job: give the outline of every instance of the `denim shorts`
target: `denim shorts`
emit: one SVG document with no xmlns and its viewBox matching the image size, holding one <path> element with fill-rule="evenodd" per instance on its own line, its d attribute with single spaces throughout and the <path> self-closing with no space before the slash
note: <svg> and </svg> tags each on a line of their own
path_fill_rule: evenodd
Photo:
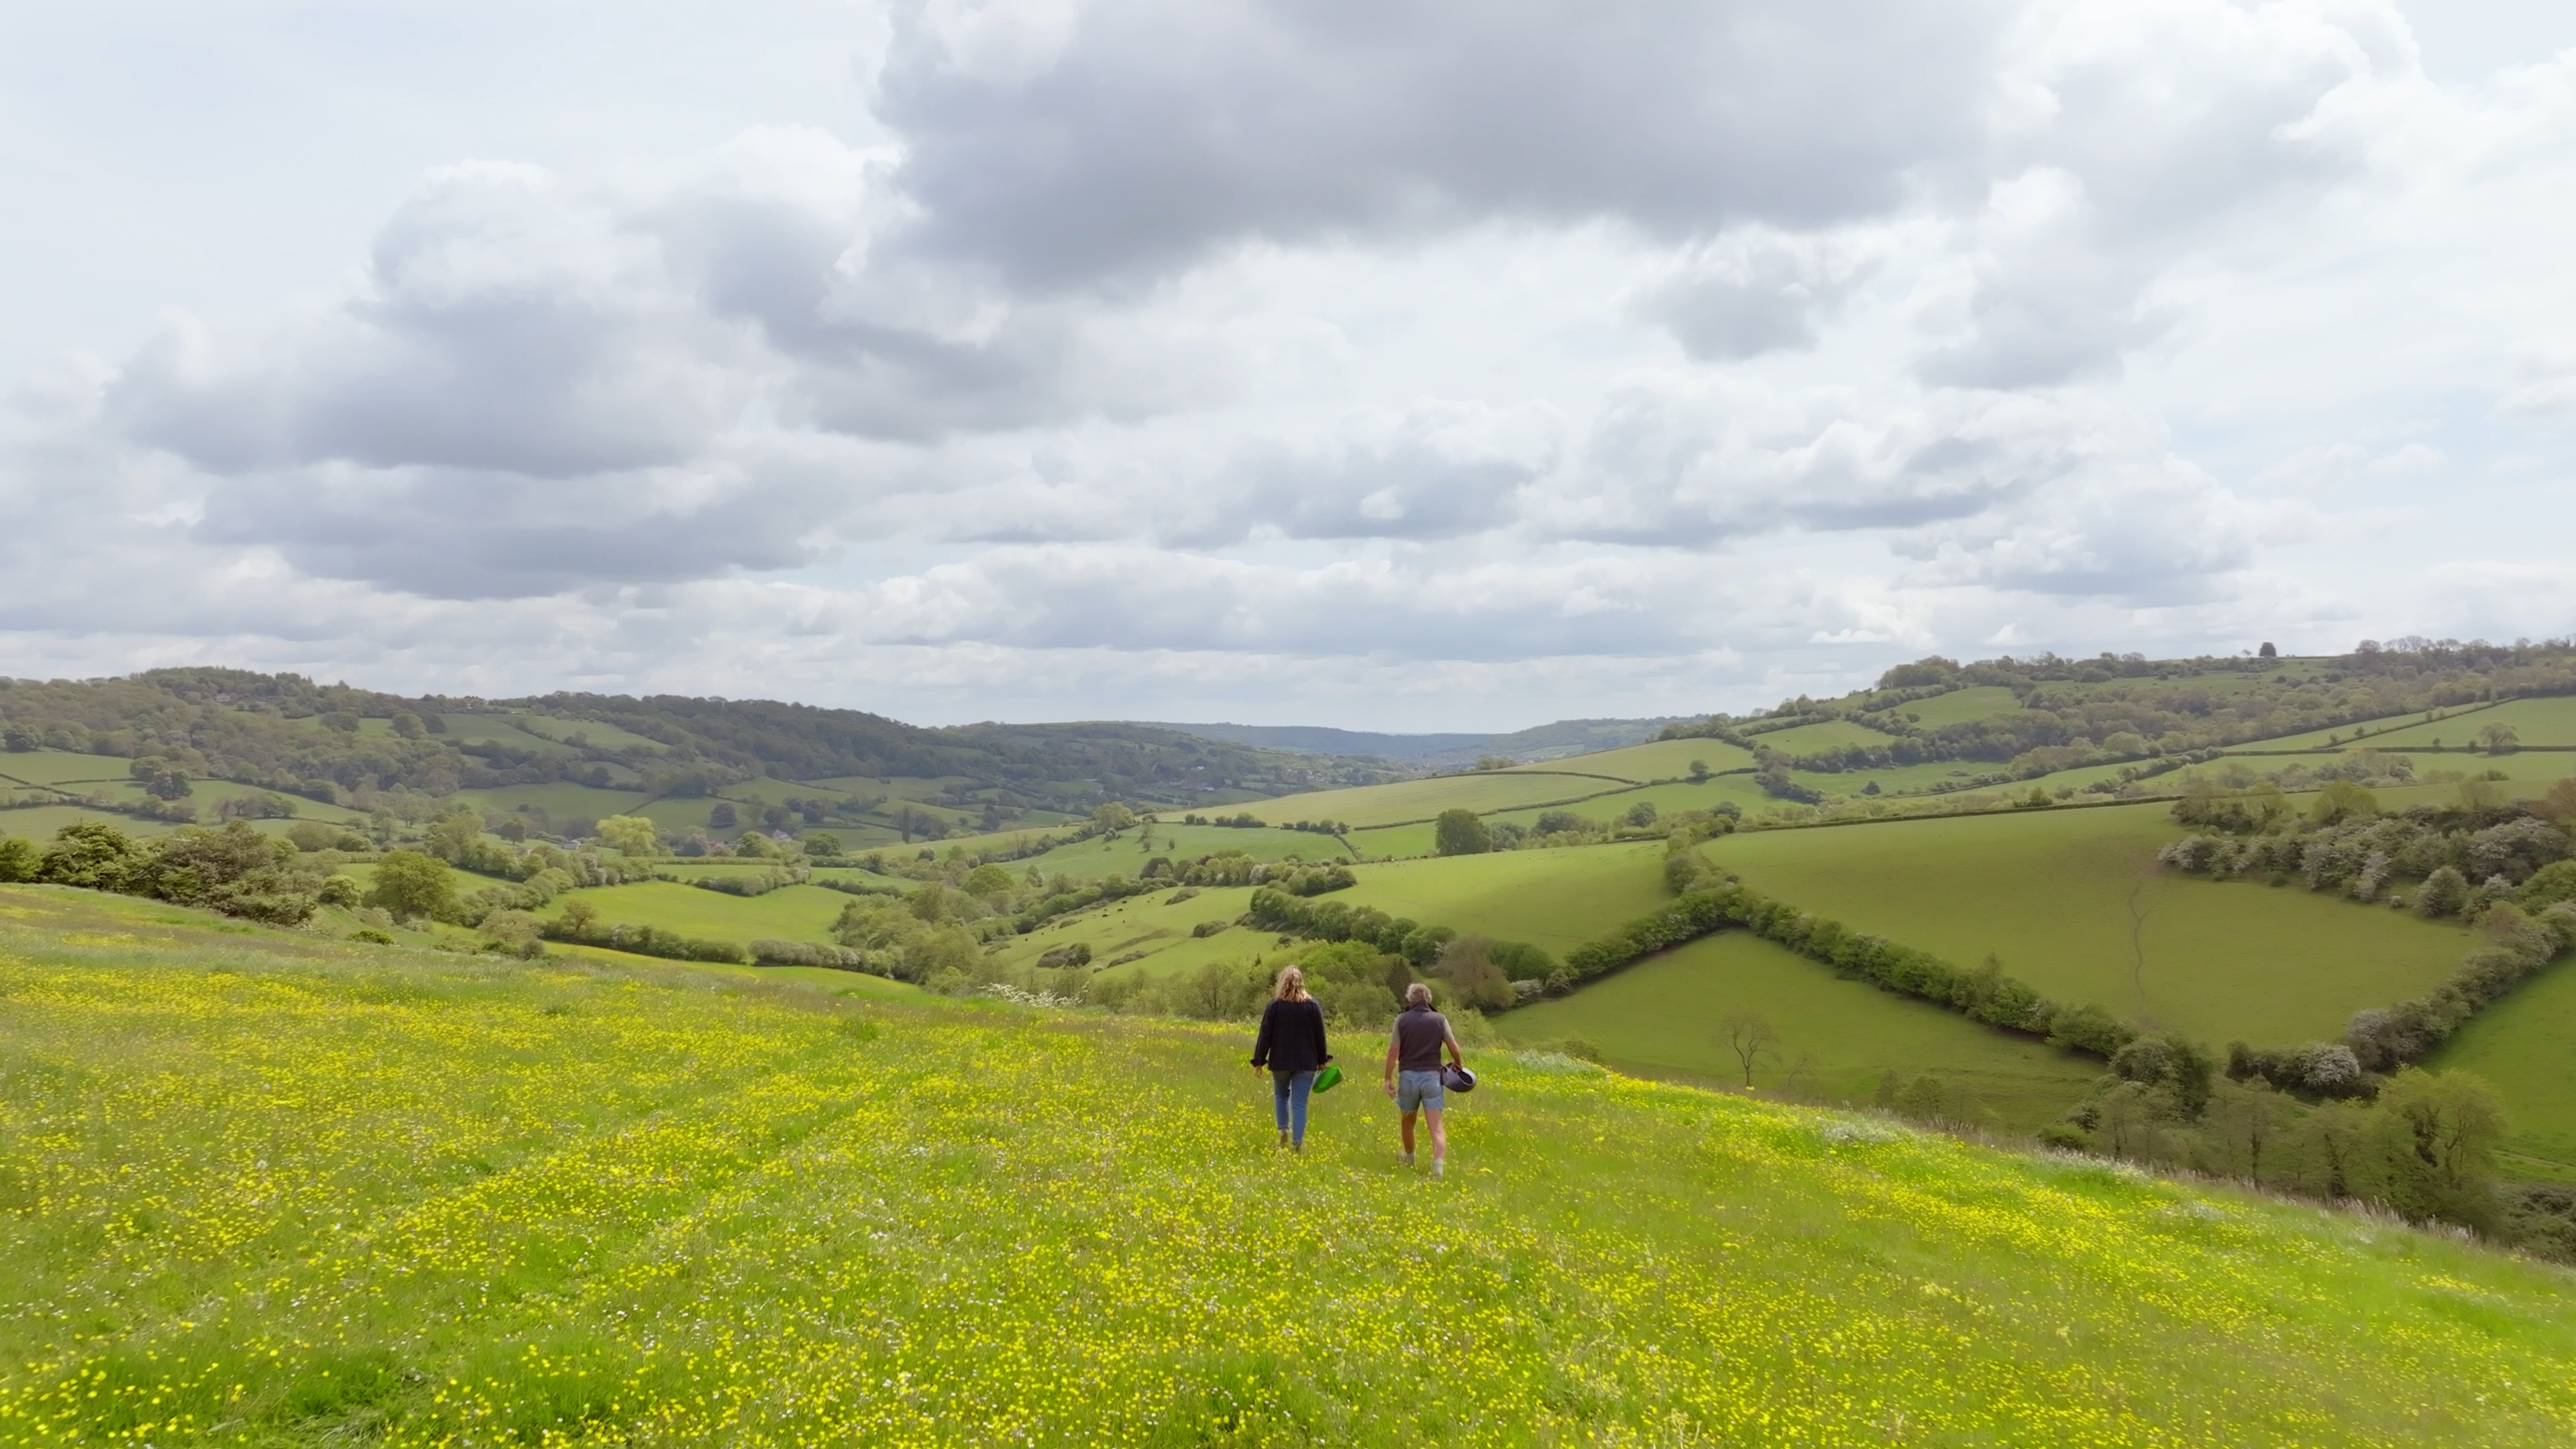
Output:
<svg viewBox="0 0 2576 1449">
<path fill-rule="evenodd" d="M 1421 1108 L 1443 1110 L 1445 1102 L 1442 1074 L 1438 1070 L 1424 1071 L 1405 1070 L 1397 1074 L 1396 1103 L 1400 1111 L 1411 1112 Z"/>
</svg>

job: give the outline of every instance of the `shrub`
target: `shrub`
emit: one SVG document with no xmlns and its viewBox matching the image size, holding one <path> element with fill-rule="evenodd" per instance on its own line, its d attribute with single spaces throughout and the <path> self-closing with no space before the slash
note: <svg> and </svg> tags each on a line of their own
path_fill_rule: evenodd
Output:
<svg viewBox="0 0 2576 1449">
<path fill-rule="evenodd" d="M 1484 821 L 1473 812 L 1462 808 L 1443 811 L 1437 818 L 1435 826 L 1435 853 L 1440 856 L 1485 853 L 1493 848 L 1492 833 Z"/>
<path fill-rule="evenodd" d="M 43 858 L 31 841 L 16 837 L 0 838 L 0 883 L 21 883 L 36 880 Z"/>
<path fill-rule="evenodd" d="M 2457 915 L 2468 901 L 2469 889 L 2466 879 L 2458 869 L 2445 865 L 2433 871 L 2417 894 L 2415 908 L 2417 913 L 2428 918 L 2439 918 Z"/>
</svg>

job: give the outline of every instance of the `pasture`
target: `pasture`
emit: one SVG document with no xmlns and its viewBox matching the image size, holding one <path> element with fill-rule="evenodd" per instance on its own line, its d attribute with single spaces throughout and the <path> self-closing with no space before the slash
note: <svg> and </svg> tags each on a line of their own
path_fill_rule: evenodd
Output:
<svg viewBox="0 0 2576 1449">
<path fill-rule="evenodd" d="M 2472 944 L 2461 927 L 2286 887 L 2168 875 L 2153 862 L 2154 851 L 2183 833 L 2162 803 L 2096 808 L 2023 811 L 1855 826 L 1749 832 L 1707 843 L 1702 852 L 1767 894 L 1973 968 L 1992 953 L 2008 972 L 2067 1005 L 2097 1003 L 2116 1014 L 2183 1030 L 2218 1047 L 2235 1038 L 2269 1046 L 2338 1038 L 2353 1011 L 2413 997 L 2446 976 Z"/>
<path fill-rule="evenodd" d="M 1508 852 L 1390 862 L 1359 869 L 1357 884 L 1327 899 L 1376 907 L 1389 915 L 1478 935 L 1531 942 L 1558 955 L 1666 902 L 1661 841 L 1643 843 Z"/>
<path fill-rule="evenodd" d="M 2513 1175 L 2576 1182 L 2576 1061 L 2576 962 L 2564 958 L 2465 1025 L 2434 1057 L 2430 1066 L 2472 1072 L 2494 1087 L 2505 1109 L 2509 1131 L 2507 1171 Z"/>
<path fill-rule="evenodd" d="M 1509 774 L 1536 771 L 1573 772 L 1605 776 L 1640 784 L 1687 778 L 1694 760 L 1705 765 L 1711 773 L 1750 767 L 1754 761 L 1749 751 L 1722 741 L 1704 738 L 1657 741 L 1598 752 L 1557 758 L 1539 764 L 1518 766 Z"/>
<path fill-rule="evenodd" d="M 597 909 L 602 924 L 644 925 L 697 937 L 744 943 L 760 938 L 830 942 L 830 927 L 853 896 L 809 884 L 788 886 L 751 898 L 671 882 L 647 881 L 566 893 L 540 913 L 552 920 L 570 900 L 580 900 Z"/>
<path fill-rule="evenodd" d="M 1791 756 L 1853 746 L 1874 747 L 1890 743 L 1893 737 L 1853 720 L 1833 719 L 1749 736 L 1757 744 Z"/>
<path fill-rule="evenodd" d="M 1355 827 L 1380 826 L 1432 819 L 1448 809 L 1463 808 L 1480 814 L 1588 797 L 1627 788 L 1614 779 L 1520 769 L 1434 777 L 1252 801 L 1217 813 L 1247 814 L 1268 823 L 1329 819 Z"/>
<path fill-rule="evenodd" d="M 1091 948 L 1093 967 L 1114 973 L 1158 976 L 1221 960 L 1247 960 L 1281 953 L 1273 935 L 1235 926 L 1206 937 L 1194 937 L 1191 930 L 1203 922 L 1231 922 L 1247 908 L 1253 887 L 1202 888 L 1188 900 L 1173 902 L 1177 888 L 1140 895 L 1052 922 L 1029 935 L 1005 938 L 997 954 L 1010 965 L 1032 965 L 1047 951 L 1078 944 Z"/>
<path fill-rule="evenodd" d="M 2371 1220 L 2155 1180 L 2104 1164 L 2003 1154 L 1878 1121 L 1609 1076 L 1560 1060 L 1479 1053 L 1485 1086 L 1453 1112 L 1451 1172 L 1439 1182 L 1396 1166 L 1384 1100 L 1355 1088 L 1321 1098 L 1304 1155 L 1271 1148 L 1266 1086 L 1243 1068 L 1244 1030 L 852 998 L 671 967 L 462 958 L 218 926 L 142 902 L 0 887 L 0 1136 L 10 1141 L 0 1275 L 0 1439 L 22 1442 L 930 1444 L 1557 1443 L 2560 1445 L 2576 1432 L 2576 1344 L 2563 1271 Z"/>
<path fill-rule="evenodd" d="M 2370 735 L 2362 742 L 2373 748 L 2395 751 L 2428 747 L 2437 741 L 2455 751 L 2472 745 L 2478 732 L 2493 724 L 2514 728 L 2522 745 L 2576 746 L 2576 695 L 2544 698 L 2513 700 L 2482 709 L 2457 711 L 2434 722 L 2419 721 Z M 2343 731 L 2347 743 L 2352 740 L 2352 730 Z"/>
<path fill-rule="evenodd" d="M 1052 875 L 1062 874 L 1093 882 L 1115 873 L 1138 878 L 1148 860 L 1165 855 L 1178 864 L 1225 852 L 1240 852 L 1256 861 L 1275 862 L 1293 858 L 1309 862 L 1348 860 L 1354 856 L 1336 837 L 1319 833 L 1273 829 L 1155 824 L 1150 851 L 1136 828 L 1121 832 L 1115 838 L 1099 837 L 1070 843 L 1007 864 L 1015 874 L 1034 866 Z M 938 843 L 943 854 L 950 842 Z"/>
<path fill-rule="evenodd" d="M 2013 690 L 2005 686 L 1987 685 L 1954 689 L 1942 694 L 1896 706 L 1887 713 L 1908 717 L 1925 728 L 1937 728 L 2019 711 L 2022 706 Z"/>
<path fill-rule="evenodd" d="M 130 759 L 45 749 L 41 750 L 0 752 L 0 781 L 32 786 L 59 787 L 90 783 L 130 784 Z"/>
<path fill-rule="evenodd" d="M 1569 1038 L 1590 1042 L 1620 1070 L 1733 1084 L 1742 1082 L 1741 1062 L 1719 1041 L 1719 1023 L 1730 1011 L 1757 1011 L 1780 1036 L 1776 1054 L 1756 1067 L 1755 1086 L 1811 1099 L 1869 1103 L 1887 1071 L 1907 1081 L 1930 1074 L 1962 1102 L 1961 1118 L 2019 1132 L 2032 1132 L 2067 1109 L 2099 1074 L 2099 1063 L 1978 1024 L 1955 1013 L 1854 980 L 1744 931 L 1730 929 L 1649 958 L 1564 996 L 1492 1017 L 1496 1031 L 1515 1043 L 1538 1043 Z"/>
<path fill-rule="evenodd" d="M 575 783 L 559 782 L 463 790 L 451 798 L 484 810 L 515 814 L 542 811 L 547 821 L 557 823 L 586 819 L 593 821 L 630 812 L 651 798 L 642 791 L 600 789 Z"/>
</svg>

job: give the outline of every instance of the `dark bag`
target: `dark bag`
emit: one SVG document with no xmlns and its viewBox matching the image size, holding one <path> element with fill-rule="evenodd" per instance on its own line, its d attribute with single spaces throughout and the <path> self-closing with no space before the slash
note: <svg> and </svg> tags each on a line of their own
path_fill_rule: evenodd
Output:
<svg viewBox="0 0 2576 1449">
<path fill-rule="evenodd" d="M 1441 1080 L 1444 1092 L 1467 1093 L 1474 1091 L 1477 1080 L 1474 1073 L 1461 1065 L 1452 1064 L 1442 1069 Z"/>
</svg>

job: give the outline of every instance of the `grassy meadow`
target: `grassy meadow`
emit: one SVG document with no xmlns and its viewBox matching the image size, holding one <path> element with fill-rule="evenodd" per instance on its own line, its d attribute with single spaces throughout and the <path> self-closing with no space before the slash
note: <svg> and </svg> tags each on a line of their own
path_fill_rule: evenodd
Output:
<svg viewBox="0 0 2576 1449">
<path fill-rule="evenodd" d="M 815 885 L 790 885 L 750 898 L 665 881 L 647 881 L 567 893 L 540 913 L 551 920 L 567 902 L 578 899 L 597 909 L 602 924 L 641 925 L 740 944 L 762 937 L 829 943 L 831 926 L 846 903 L 857 898 Z"/>
<path fill-rule="evenodd" d="M 1193 928 L 1205 922 L 1233 922 L 1248 906 L 1253 887 L 1203 888 L 1188 899 L 1176 901 L 1177 889 L 1130 897 L 1103 908 L 1060 919 L 1026 936 L 1010 938 L 1001 946 L 1001 960 L 1014 965 L 1032 964 L 1047 951 L 1078 944 L 1091 948 L 1093 965 L 1112 975 L 1160 976 L 1215 961 L 1247 960 L 1277 953 L 1274 936 L 1235 926 L 1206 937 L 1192 936 Z"/>
<path fill-rule="evenodd" d="M 1650 958 L 1562 997 L 1495 1017 L 1496 1029 L 1515 1043 L 1578 1039 L 1599 1048 L 1611 1065 L 1625 1071 L 1740 1084 L 1742 1063 L 1719 1041 L 1718 1024 L 1730 1011 L 1758 1011 L 1780 1036 L 1777 1056 L 1756 1066 L 1754 1085 L 1807 1097 L 1853 1102 L 1872 1101 L 1883 1073 L 1934 1077 L 1970 1103 L 1963 1116 L 2015 1131 L 2034 1131 L 2063 1112 L 2101 1072 L 2098 1062 L 1983 1026 L 1953 1012 L 1854 980 L 1744 931 L 1724 931 Z"/>
<path fill-rule="evenodd" d="M 1711 773 L 1750 767 L 1754 763 L 1749 751 L 1713 738 L 1658 741 L 1580 755 L 1562 757 L 1539 764 L 1520 766 L 1507 773 L 1550 771 L 1594 774 L 1641 784 L 1686 778 L 1694 761 L 1704 764 Z"/>
<path fill-rule="evenodd" d="M 1390 1109 L 1361 1085 L 1322 1098 L 1302 1157 L 1271 1148 L 1266 1085 L 1242 1067 L 1245 1031 L 957 1005 L 880 1003 L 682 969 L 440 956 L 226 926 L 140 901 L 0 887 L 0 1298 L 0 1441 L 329 1444 L 1549 1444 L 2558 1445 L 2576 1433 L 2576 1336 L 2567 1272 L 2364 1218 L 2161 1182 L 2101 1163 L 2007 1154 L 1854 1117 L 1602 1074 L 1559 1059 L 1479 1054 L 1485 1085 L 1454 1112 L 1452 1171 L 1437 1182 L 1394 1163 Z"/>
<path fill-rule="evenodd" d="M 1525 941 L 1560 954 L 1670 900 L 1663 883 L 1663 845 L 1656 842 L 1398 861 L 1360 868 L 1356 886 L 1332 894 L 1331 900 L 1375 907 L 1391 915 L 1496 938 Z"/>
<path fill-rule="evenodd" d="M 2509 1170 L 2522 1176 L 2576 1182 L 2576 1068 L 2576 961 L 2560 960 L 2462 1028 L 2438 1053 L 2432 1065 L 2474 1073 L 2495 1089 L 2506 1111 L 2511 1134 L 2506 1143 Z"/>
<path fill-rule="evenodd" d="M 1855 721 L 1834 719 L 1763 733 L 1751 737 L 1756 743 L 1781 753 L 1793 756 L 1852 746 L 1870 747 L 1888 744 L 1893 737 Z"/>
<path fill-rule="evenodd" d="M 1328 818 L 1357 828 L 1431 820 L 1448 809 L 1465 808 L 1480 814 L 1589 797 L 1628 788 L 1616 779 L 1525 768 L 1418 779 L 1247 802 L 1227 813 L 1247 813 L 1269 824 Z M 1554 763 L 1571 768 L 1572 761 Z"/>
<path fill-rule="evenodd" d="M 2339 1038 L 2352 1012 L 2415 996 L 2449 974 L 2473 943 L 2461 927 L 2305 891 L 2166 874 L 2152 860 L 2158 847 L 2184 833 L 2162 803 L 2020 812 L 1831 828 L 1750 832 L 1708 843 L 1702 851 L 1760 891 L 1971 967 L 1994 953 L 2005 970 L 2064 1003 L 2098 1003 L 2115 1013 L 2181 1029 L 2218 1045 L 2236 1038 L 2273 1046 Z"/>
</svg>

